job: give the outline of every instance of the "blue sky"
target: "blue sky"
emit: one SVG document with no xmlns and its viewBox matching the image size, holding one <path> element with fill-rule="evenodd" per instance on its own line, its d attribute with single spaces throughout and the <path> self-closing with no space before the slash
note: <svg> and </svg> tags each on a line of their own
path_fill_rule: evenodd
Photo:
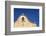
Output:
<svg viewBox="0 0 46 36">
<path fill-rule="evenodd" d="M 38 27 L 39 25 L 39 9 L 30 9 L 18 8 L 14 8 L 14 23 L 23 12 L 24 14 L 28 19 L 29 21 L 33 21 L 32 22 L 37 24 Z"/>
</svg>

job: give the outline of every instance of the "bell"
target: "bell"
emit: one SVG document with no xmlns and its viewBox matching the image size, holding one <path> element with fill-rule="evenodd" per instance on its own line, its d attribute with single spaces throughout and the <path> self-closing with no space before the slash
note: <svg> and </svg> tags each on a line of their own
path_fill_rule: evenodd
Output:
<svg viewBox="0 0 46 36">
<path fill-rule="evenodd" d="M 24 21 L 24 17 L 22 17 L 22 21 Z"/>
</svg>

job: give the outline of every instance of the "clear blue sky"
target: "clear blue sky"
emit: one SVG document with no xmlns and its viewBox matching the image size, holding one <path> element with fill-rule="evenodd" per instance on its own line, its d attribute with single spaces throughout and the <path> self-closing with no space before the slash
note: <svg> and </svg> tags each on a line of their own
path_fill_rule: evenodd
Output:
<svg viewBox="0 0 46 36">
<path fill-rule="evenodd" d="M 18 8 L 14 8 L 14 23 L 23 12 L 24 14 L 29 20 L 29 21 L 33 21 L 32 22 L 37 24 L 38 27 L 39 25 L 39 9 L 30 9 Z"/>
</svg>

